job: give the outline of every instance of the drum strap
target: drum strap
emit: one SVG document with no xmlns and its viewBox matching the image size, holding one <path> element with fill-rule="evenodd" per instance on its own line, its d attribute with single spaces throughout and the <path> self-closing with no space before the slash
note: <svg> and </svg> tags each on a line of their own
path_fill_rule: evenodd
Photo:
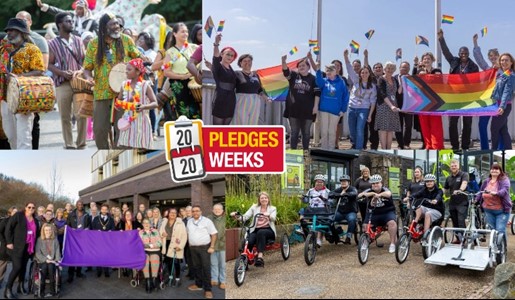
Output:
<svg viewBox="0 0 515 300">
<path fill-rule="evenodd" d="M 14 55 L 23 48 L 25 47 L 25 41 L 19 48 L 14 50 L 13 52 L 9 53 L 9 62 L 7 67 L 9 72 L 13 71 L 12 70 L 12 66 L 13 60 Z"/>
<path fill-rule="evenodd" d="M 182 51 L 176 46 L 173 47 L 176 48 L 183 57 L 186 58 L 187 61 L 191 60 L 190 59 L 189 57 L 185 55 L 183 51 Z"/>
<path fill-rule="evenodd" d="M 78 59 L 75 54 L 72 50 L 69 45 L 65 45 L 61 38 L 62 37 L 58 37 L 58 39 L 60 43 L 61 46 L 67 49 L 78 64 L 80 66 L 82 66 L 82 64 Z M 73 38 L 72 41 L 71 43 L 73 43 Z M 65 68 L 68 69 L 68 67 Z"/>
</svg>

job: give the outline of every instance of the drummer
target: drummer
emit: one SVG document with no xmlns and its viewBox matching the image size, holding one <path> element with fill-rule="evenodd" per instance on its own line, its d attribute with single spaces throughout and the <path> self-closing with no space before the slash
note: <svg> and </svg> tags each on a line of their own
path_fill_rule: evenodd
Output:
<svg viewBox="0 0 515 300">
<path fill-rule="evenodd" d="M 134 58 L 140 57 L 140 53 L 131 37 L 122 33 L 119 21 L 112 13 L 106 13 L 100 18 L 99 25 L 99 35 L 89 43 L 84 61 L 84 77 L 94 85 L 94 110 L 93 114 L 94 122 L 93 127 L 95 138 L 95 142 L 98 149 L 109 149 L 109 134 L 112 122 L 116 123 L 123 113 L 123 111 L 115 112 L 114 120 L 111 121 L 111 108 L 113 100 L 116 96 L 118 91 L 113 91 L 109 85 L 109 74 L 114 65 L 121 63 L 125 63 Z M 114 141 L 113 148 L 117 143 L 119 133 L 118 128 L 114 125 Z"/>
<path fill-rule="evenodd" d="M 34 117 L 33 113 L 19 114 L 13 114 L 9 109 L 7 102 L 7 84 L 11 78 L 15 78 L 20 75 L 26 76 L 43 76 L 45 70 L 42 53 L 37 46 L 33 44 L 29 36 L 30 32 L 27 24 L 25 20 L 17 18 L 11 18 L 8 23 L 5 29 L 7 36 L 7 42 L 3 39 L 0 45 L 0 103 L 2 119 L 2 127 L 8 139 L 11 149 L 32 149 L 32 128 Z M 11 52 L 11 60 L 6 59 L 9 55 Z M 16 62 L 14 65 L 10 62 Z"/>
<path fill-rule="evenodd" d="M 170 81 L 171 88 L 174 93 L 175 102 L 174 104 L 179 115 L 184 115 L 191 119 L 201 119 L 199 104 L 195 100 L 192 93 L 188 87 L 189 80 L 192 76 L 186 67 L 191 56 L 197 48 L 198 46 L 194 44 L 188 44 L 188 29 L 184 23 L 178 23 L 173 26 L 173 30 L 172 47 L 167 50 L 165 59 L 164 60 L 164 74 Z"/>
<path fill-rule="evenodd" d="M 50 56 L 49 57 L 49 69 L 53 74 L 53 78 L 56 88 L 56 95 L 61 121 L 62 132 L 65 149 L 82 149 L 86 148 L 86 139 L 87 119 L 78 115 L 79 105 L 74 99 L 72 88 L 70 84 L 72 77 L 77 76 L 81 69 L 85 53 L 83 44 L 81 38 L 72 34 L 74 29 L 73 20 L 71 14 L 66 12 L 56 14 L 55 21 L 59 31 L 59 36 L 49 41 Z M 73 143 L 72 124 L 72 113 L 77 120 L 77 138 L 75 144 Z"/>
</svg>

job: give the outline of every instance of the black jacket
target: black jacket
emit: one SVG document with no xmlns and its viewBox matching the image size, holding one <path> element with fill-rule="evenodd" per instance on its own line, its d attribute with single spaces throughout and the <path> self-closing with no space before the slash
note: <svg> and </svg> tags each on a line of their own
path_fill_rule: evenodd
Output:
<svg viewBox="0 0 515 300">
<path fill-rule="evenodd" d="M 427 187 L 411 195 L 414 199 L 420 199 L 422 198 L 432 200 L 437 200 L 437 204 L 434 205 L 429 203 L 425 201 L 422 204 L 422 206 L 438 210 L 442 215 L 443 217 L 445 210 L 445 208 L 443 200 L 443 191 L 439 188 L 435 187 L 432 191 L 429 191 Z"/>
<path fill-rule="evenodd" d="M 113 218 L 108 215 L 108 217 L 107 215 L 108 220 L 106 223 L 102 223 L 100 222 L 101 214 L 93 219 L 93 221 L 91 224 L 91 229 L 94 230 L 99 230 L 104 231 L 115 230 L 114 222 Z M 104 228 L 105 225 L 105 230 Z"/>
<path fill-rule="evenodd" d="M 358 193 L 356 188 L 350 185 L 347 189 L 346 193 L 343 194 L 340 201 L 339 205 L 337 208 L 338 212 L 342 214 L 346 214 L 350 212 L 357 212 L 357 195 Z M 331 193 L 336 196 L 340 195 L 342 193 L 343 189 L 344 188 L 340 187 L 336 189 Z M 339 204 L 338 203 L 338 198 L 336 198 L 335 201 L 335 205 Z"/>
<path fill-rule="evenodd" d="M 26 244 L 27 232 L 27 223 L 24 211 L 20 211 L 11 217 L 8 222 L 5 233 L 6 240 L 6 244 L 13 244 L 15 249 L 11 250 L 8 249 L 7 253 L 12 256 L 19 256 L 23 255 L 23 250 Z M 36 241 L 40 234 L 39 229 L 39 224 L 35 218 L 34 218 L 36 226 Z"/>
<path fill-rule="evenodd" d="M 72 228 L 77 229 L 79 224 L 78 225 L 77 209 L 74 209 L 68 216 L 67 221 L 67 225 L 71 227 Z M 91 220 L 90 216 L 84 211 L 84 223 L 82 227 L 79 229 L 88 229 L 90 228 Z"/>
<path fill-rule="evenodd" d="M 133 230 L 138 229 L 143 229 L 143 228 L 142 224 L 137 221 L 131 221 L 132 225 L 132 228 Z M 126 222 L 121 221 L 123 222 L 121 222 L 122 226 L 121 224 L 121 229 L 125 231 L 126 229 Z"/>
<path fill-rule="evenodd" d="M 452 55 L 446 43 L 444 38 L 440 38 L 439 41 L 441 46 L 442 52 L 450 65 L 450 69 L 449 74 L 461 74 L 460 67 L 461 63 L 461 59 Z M 479 72 L 479 68 L 475 62 L 473 62 L 469 57 L 469 61 L 467 66 L 464 72 L 462 73 L 474 73 Z"/>
<path fill-rule="evenodd" d="M 10 257 L 7 253 L 6 242 L 5 233 L 5 229 L 9 219 L 9 217 L 0 220 L 0 261 L 10 261 Z"/>
</svg>

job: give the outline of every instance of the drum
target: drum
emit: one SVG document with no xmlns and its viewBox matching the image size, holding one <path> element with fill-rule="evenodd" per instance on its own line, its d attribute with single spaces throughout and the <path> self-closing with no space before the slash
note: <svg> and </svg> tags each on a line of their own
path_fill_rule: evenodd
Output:
<svg viewBox="0 0 515 300">
<path fill-rule="evenodd" d="M 196 102 L 200 104 L 202 104 L 202 85 L 198 84 L 193 77 L 189 82 L 188 85 L 188 87 L 192 93 Z"/>
<path fill-rule="evenodd" d="M 79 75 L 80 76 L 73 77 L 71 81 L 70 82 L 71 87 L 74 94 L 93 94 L 92 85 L 90 85 L 88 81 L 87 81 Z"/>
<path fill-rule="evenodd" d="M 117 63 L 111 70 L 109 74 L 109 85 L 112 91 L 118 93 L 119 93 L 122 87 L 123 83 L 123 82 L 127 80 L 126 71 L 126 63 Z"/>
<path fill-rule="evenodd" d="M 53 110 L 56 98 L 55 87 L 52 78 L 45 76 L 33 76 L 29 77 L 23 77 L 11 78 L 7 91 L 7 102 L 12 113 L 48 112 Z"/>
<path fill-rule="evenodd" d="M 83 93 L 79 94 L 75 94 L 73 97 L 79 107 L 79 112 L 78 112 L 81 117 L 93 117 L 93 108 L 94 106 L 93 101 L 94 99 L 92 94 L 88 94 Z"/>
</svg>

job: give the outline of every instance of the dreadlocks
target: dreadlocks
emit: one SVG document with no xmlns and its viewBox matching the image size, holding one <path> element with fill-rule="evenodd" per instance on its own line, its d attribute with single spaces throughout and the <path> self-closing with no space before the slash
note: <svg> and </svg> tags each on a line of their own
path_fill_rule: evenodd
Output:
<svg viewBox="0 0 515 300">
<path fill-rule="evenodd" d="M 114 18 L 109 14 L 104 14 L 100 19 L 99 23 L 98 38 L 98 50 L 96 56 L 96 62 L 99 66 L 102 63 L 104 56 L 108 50 L 108 46 L 106 40 L 108 36 L 108 30 L 107 25 L 110 20 Z M 114 39 L 116 50 L 117 61 L 123 61 L 125 53 L 121 37 L 120 39 Z"/>
</svg>

